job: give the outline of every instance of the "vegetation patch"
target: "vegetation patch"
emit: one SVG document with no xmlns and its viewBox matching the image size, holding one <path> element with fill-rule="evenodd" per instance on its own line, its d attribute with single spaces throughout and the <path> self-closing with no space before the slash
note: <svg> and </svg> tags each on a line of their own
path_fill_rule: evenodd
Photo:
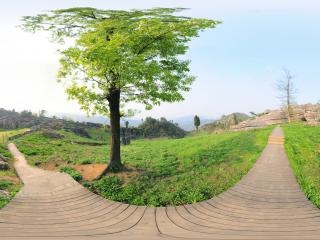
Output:
<svg viewBox="0 0 320 240">
<path fill-rule="evenodd" d="M 297 179 L 301 187 L 308 199 L 309 199 L 320 209 L 320 126 L 311 126 L 300 124 L 294 124 L 284 126 L 285 136 L 285 147 L 293 169 Z"/>
<path fill-rule="evenodd" d="M 81 137 L 73 133 L 62 130 L 57 131 L 57 133 L 64 136 L 63 138 L 53 138 L 44 136 L 41 131 L 35 132 L 33 134 L 25 136 L 14 141 L 21 152 L 25 154 L 28 159 L 29 164 L 36 165 L 41 167 L 50 166 L 50 171 L 53 165 L 57 170 L 62 165 L 68 164 L 69 165 L 73 165 L 88 161 L 92 163 L 107 163 L 107 143 L 88 138 Z M 103 129 L 100 130 L 103 131 L 107 134 Z M 91 143 L 93 144 L 86 144 Z"/>
<path fill-rule="evenodd" d="M 232 186 L 244 176 L 252 166 L 267 143 L 267 139 L 272 128 L 263 129 L 241 132 L 228 132 L 216 134 L 203 133 L 179 139 L 160 138 L 133 140 L 130 145 L 122 146 L 122 160 L 125 164 L 125 170 L 119 173 L 109 174 L 98 180 L 89 182 L 82 179 L 82 183 L 91 190 L 109 199 L 132 204 L 156 206 L 177 205 L 192 203 L 211 198 Z M 16 140 L 18 146 L 32 164 L 37 160 L 41 160 L 40 168 L 57 159 L 63 171 L 78 177 L 81 172 L 79 165 L 89 168 L 93 165 L 99 163 L 104 164 L 108 163 L 109 151 L 107 144 L 100 146 L 92 146 L 77 144 L 76 141 L 95 141 L 87 138 L 82 138 L 72 133 L 59 131 L 66 137 L 60 139 L 46 138 L 40 133 L 35 133 Z"/>
<path fill-rule="evenodd" d="M 61 166 L 60 171 L 68 174 L 75 180 L 78 181 L 78 182 L 82 180 L 82 175 L 77 171 L 73 168 L 68 166 L 64 166 L 66 167 L 62 167 Z"/>
<path fill-rule="evenodd" d="M 13 136 L 16 135 L 24 133 L 27 131 L 31 130 L 27 128 L 23 128 L 25 129 L 8 130 L 0 130 L 0 145 L 4 146 L 8 143 L 8 139 Z"/>
</svg>

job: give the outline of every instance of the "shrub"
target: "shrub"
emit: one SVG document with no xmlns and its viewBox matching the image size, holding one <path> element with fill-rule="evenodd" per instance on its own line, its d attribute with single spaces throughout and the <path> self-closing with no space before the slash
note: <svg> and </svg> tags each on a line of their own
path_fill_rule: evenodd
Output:
<svg viewBox="0 0 320 240">
<path fill-rule="evenodd" d="M 60 172 L 63 172 L 69 174 L 74 180 L 78 181 L 78 182 L 82 180 L 82 175 L 73 168 L 71 167 L 65 166 L 67 167 L 62 167 L 60 168 Z"/>
<path fill-rule="evenodd" d="M 92 160 L 90 159 L 82 159 L 84 160 L 80 160 L 79 163 L 80 164 L 84 165 L 91 164 L 92 164 Z"/>
<path fill-rule="evenodd" d="M 109 199 L 114 200 L 118 199 L 118 196 L 120 191 L 122 187 L 122 183 L 121 179 L 115 176 L 106 176 L 108 177 L 104 177 L 98 181 L 91 186 L 103 196 Z"/>
<path fill-rule="evenodd" d="M 4 180 L 0 180 L 0 190 L 5 190 L 9 188 L 12 184 L 11 182 Z"/>
</svg>

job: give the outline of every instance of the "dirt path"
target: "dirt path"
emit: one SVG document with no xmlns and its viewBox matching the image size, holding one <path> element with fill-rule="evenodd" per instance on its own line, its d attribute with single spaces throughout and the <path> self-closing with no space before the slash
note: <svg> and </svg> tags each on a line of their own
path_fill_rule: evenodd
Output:
<svg viewBox="0 0 320 240">
<path fill-rule="evenodd" d="M 15 168 L 25 184 L 20 193 L 4 208 L 0 212 L 0 239 L 127 239 L 219 239 L 320 239 L 320 211 L 309 202 L 299 188 L 291 169 L 283 147 L 283 133 L 280 128 L 276 128 L 271 135 L 268 144 L 255 165 L 245 177 L 231 189 L 212 199 L 191 205 L 155 208 L 134 206 L 106 200 L 88 191 L 64 173 L 54 173 L 29 166 L 23 156 L 12 143 L 8 146 L 16 159 Z"/>
</svg>

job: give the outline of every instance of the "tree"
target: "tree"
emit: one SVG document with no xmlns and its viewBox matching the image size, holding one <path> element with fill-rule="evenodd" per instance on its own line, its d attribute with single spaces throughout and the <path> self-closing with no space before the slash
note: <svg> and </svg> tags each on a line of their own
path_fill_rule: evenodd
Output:
<svg viewBox="0 0 320 240">
<path fill-rule="evenodd" d="M 194 118 L 194 125 L 196 128 L 197 133 L 198 131 L 198 129 L 200 125 L 200 120 L 199 116 L 195 115 Z"/>
<path fill-rule="evenodd" d="M 144 104 L 147 110 L 163 102 L 183 101 L 183 92 L 189 91 L 194 78 L 188 74 L 190 61 L 182 59 L 181 55 L 185 54 L 188 48 L 187 43 L 194 37 L 198 37 L 199 32 L 207 28 L 213 28 L 220 22 L 207 19 L 198 19 L 173 15 L 182 10 L 181 8 L 159 8 L 143 10 L 122 11 L 114 10 L 102 10 L 91 8 L 72 8 L 51 11 L 45 14 L 24 17 L 22 28 L 27 31 L 50 31 L 53 40 L 62 43 L 71 38 L 74 39 L 73 45 L 61 50 L 60 69 L 58 75 L 58 81 L 63 81 L 66 87 L 66 91 L 70 99 L 76 99 L 82 108 L 90 114 L 98 113 L 109 116 L 111 128 L 111 150 L 109 168 L 114 170 L 122 168 L 120 153 L 120 117 L 131 111 L 125 108 L 125 104 L 132 101 Z"/>
<path fill-rule="evenodd" d="M 283 78 L 278 80 L 276 83 L 276 87 L 279 92 L 279 96 L 278 96 L 281 102 L 281 104 L 287 117 L 289 123 L 291 122 L 291 118 L 293 113 L 293 109 L 292 107 L 295 102 L 295 98 L 297 91 L 298 90 L 294 87 L 293 78 L 296 76 L 293 76 L 287 68 L 283 68 Z"/>
<path fill-rule="evenodd" d="M 46 117 L 44 116 L 48 113 L 47 112 L 46 110 L 40 110 L 39 113 L 39 117 Z"/>
<path fill-rule="evenodd" d="M 142 136 L 146 138 L 165 137 L 177 138 L 181 138 L 185 136 L 186 132 L 178 126 L 178 124 L 171 121 L 168 121 L 166 118 L 162 117 L 159 119 L 155 119 L 151 117 L 147 117 L 143 123 L 138 126 L 138 129 Z"/>
</svg>

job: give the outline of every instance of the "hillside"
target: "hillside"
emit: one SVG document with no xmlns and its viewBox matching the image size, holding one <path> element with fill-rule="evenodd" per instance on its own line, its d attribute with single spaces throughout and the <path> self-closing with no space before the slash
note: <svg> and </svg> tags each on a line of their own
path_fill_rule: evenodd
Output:
<svg viewBox="0 0 320 240">
<path fill-rule="evenodd" d="M 122 160 L 125 164 L 127 171 L 116 174 L 110 173 L 99 180 L 89 182 L 82 180 L 84 186 L 108 199 L 119 201 L 131 204 L 156 206 L 177 205 L 191 203 L 208 199 L 224 191 L 240 180 L 250 169 L 262 151 L 266 144 L 271 128 L 240 132 L 227 132 L 216 134 L 201 134 L 178 139 L 139 139 L 121 148 Z M 110 150 L 106 143 L 80 137 L 72 133 L 60 130 L 53 132 L 64 137 L 55 138 L 45 132 L 38 131 L 14 141 L 22 153 L 26 155 L 29 163 L 45 169 L 63 171 L 68 173 L 76 179 L 81 182 L 80 172 L 75 171 L 81 165 L 89 168 L 98 164 L 107 164 Z"/>
<path fill-rule="evenodd" d="M 229 129 L 233 126 L 238 124 L 250 118 L 251 117 L 244 113 L 234 113 L 227 115 L 223 115 L 220 119 L 213 121 L 215 122 L 207 123 L 200 128 L 206 131 L 224 130 Z"/>
<path fill-rule="evenodd" d="M 36 114 L 26 110 L 19 112 L 7 110 L 0 108 L 0 129 L 5 129 L 10 130 L 8 129 L 29 128 L 37 128 L 62 129 L 76 131 L 82 128 L 95 127 L 99 128 L 103 126 L 102 124 L 87 122 L 76 122 L 72 120 L 65 119 L 61 119 L 56 117 L 47 117 L 42 113 Z"/>
<path fill-rule="evenodd" d="M 274 110 L 267 110 L 262 113 L 256 115 L 255 117 L 242 122 L 232 127 L 233 130 L 245 130 L 264 127 L 266 126 L 285 123 L 287 122 L 287 118 L 285 113 L 280 109 Z M 320 125 L 320 104 L 305 104 L 303 105 L 293 105 L 293 112 L 291 118 L 293 122 L 305 122 L 310 125 Z"/>
</svg>

